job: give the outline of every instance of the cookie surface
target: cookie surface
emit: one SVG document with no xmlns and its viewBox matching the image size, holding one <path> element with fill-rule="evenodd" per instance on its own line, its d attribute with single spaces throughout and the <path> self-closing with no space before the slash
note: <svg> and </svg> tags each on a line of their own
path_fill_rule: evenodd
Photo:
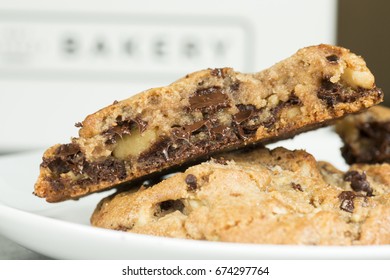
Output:
<svg viewBox="0 0 390 280">
<path fill-rule="evenodd" d="M 167 179 L 149 188 L 142 188 L 137 191 L 118 193 L 102 200 L 91 217 L 91 222 L 94 226 L 129 232 L 171 237 L 216 241 L 267 244 L 345 245 L 390 244 L 390 164 L 368 166 L 364 165 L 354 166 L 345 174 L 326 163 L 317 161 L 309 154 L 303 151 L 289 151 L 283 148 L 273 150 L 261 149 L 245 152 L 228 153 L 219 158 L 191 167 L 182 173 L 178 173 Z"/>
<path fill-rule="evenodd" d="M 344 142 L 344 146 L 342 148 L 342 155 L 349 164 L 358 163 L 375 163 L 390 162 L 390 109 L 382 106 L 374 106 L 365 112 L 356 115 L 352 115 L 337 123 L 336 130 Z"/>
<path fill-rule="evenodd" d="M 196 160 L 210 156 L 214 153 L 243 147 L 247 145 L 269 142 L 290 137 L 300 132 L 324 125 L 349 113 L 357 112 L 378 103 L 382 100 L 383 94 L 375 85 L 373 76 L 366 66 L 363 59 L 343 48 L 325 45 L 320 45 L 302 49 L 292 56 L 264 71 L 253 74 L 245 74 L 234 71 L 230 68 L 210 69 L 193 73 L 166 87 L 151 89 L 130 98 L 107 107 L 87 117 L 82 123 L 78 138 L 73 138 L 71 144 L 57 145 L 50 148 L 44 154 L 39 177 L 35 186 L 35 194 L 51 202 L 81 197 L 90 193 L 110 188 L 122 183 L 128 182 Z"/>
</svg>

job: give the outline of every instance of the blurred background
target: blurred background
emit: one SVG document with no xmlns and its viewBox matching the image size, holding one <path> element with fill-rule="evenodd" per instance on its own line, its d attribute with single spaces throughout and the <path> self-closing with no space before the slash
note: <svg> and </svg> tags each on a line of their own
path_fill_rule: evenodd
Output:
<svg viewBox="0 0 390 280">
<path fill-rule="evenodd" d="M 150 87 L 166 85 L 190 72 L 206 68 L 229 66 L 244 72 L 253 72 L 261 70 L 292 54 L 302 47 L 319 43 L 340 44 L 363 56 L 377 78 L 377 83 L 385 92 L 390 85 L 386 78 L 390 58 L 387 31 L 390 20 L 386 13 L 390 7 L 390 3 L 386 1 L 318 0 L 279 0 L 275 1 L 237 0 L 214 1 L 206 0 L 189 1 L 175 0 L 156 1 L 152 0 L 137 1 L 121 0 L 100 1 L 84 0 L 54 1 L 0 0 L 0 154 L 47 147 L 55 143 L 69 142 L 70 136 L 77 136 L 76 122 L 82 121 L 89 114 L 117 100 L 121 100 Z"/>
</svg>

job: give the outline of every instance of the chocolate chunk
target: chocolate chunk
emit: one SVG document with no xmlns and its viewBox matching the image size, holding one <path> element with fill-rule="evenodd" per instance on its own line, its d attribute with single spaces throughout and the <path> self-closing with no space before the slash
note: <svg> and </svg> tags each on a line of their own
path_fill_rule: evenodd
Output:
<svg viewBox="0 0 390 280">
<path fill-rule="evenodd" d="M 210 69 L 210 73 L 212 76 L 216 76 L 223 79 L 224 77 L 225 79 L 224 69 L 222 68 L 217 68 L 213 69 Z"/>
<path fill-rule="evenodd" d="M 356 195 L 354 192 L 350 191 L 344 191 L 340 193 L 338 197 L 341 200 L 340 209 L 350 213 L 352 213 L 354 209 L 354 203 L 353 201 L 356 196 Z"/>
<path fill-rule="evenodd" d="M 86 161 L 83 167 L 83 171 L 91 178 L 93 182 L 97 183 L 101 181 L 114 181 L 117 179 L 122 180 L 126 178 L 126 170 L 125 166 L 124 161 L 113 158 L 109 158 L 101 162 L 96 162 L 90 163 Z"/>
<path fill-rule="evenodd" d="M 211 129 L 210 131 L 214 136 L 216 139 L 219 136 L 223 138 L 228 137 L 228 136 L 232 131 L 231 127 L 230 127 L 226 125 L 220 125 Z"/>
<path fill-rule="evenodd" d="M 339 57 L 337 55 L 333 54 L 334 55 L 330 55 L 325 58 L 331 63 L 337 64 L 339 59 Z"/>
<path fill-rule="evenodd" d="M 82 154 L 78 145 L 73 143 L 65 144 L 58 147 L 55 152 L 55 156 L 52 158 L 43 158 L 43 161 L 40 166 L 49 168 L 51 172 L 59 174 L 68 173 L 66 172 L 72 171 L 76 174 L 80 173 L 80 166 L 82 163 L 84 158 Z"/>
<path fill-rule="evenodd" d="M 242 139 L 246 139 L 255 133 L 255 132 L 260 125 L 261 124 L 255 124 L 249 125 L 248 123 L 250 120 L 255 121 L 253 120 L 258 119 L 258 115 L 256 113 L 260 110 L 257 110 L 255 106 L 250 104 L 238 104 L 237 107 L 240 111 L 233 116 L 233 124 L 237 131 L 237 135 Z"/>
<path fill-rule="evenodd" d="M 174 127 L 172 131 L 173 136 L 176 138 L 181 139 L 185 139 L 189 141 L 190 135 L 197 131 L 204 126 L 208 127 L 209 124 L 207 123 L 210 122 L 206 120 L 202 120 L 192 124 L 186 125 L 182 127 Z"/>
<path fill-rule="evenodd" d="M 237 113 L 233 116 L 234 120 L 237 124 L 239 124 L 247 120 L 252 116 L 254 111 L 252 110 L 244 110 Z"/>
<path fill-rule="evenodd" d="M 358 171 L 350 171 L 344 174 L 344 180 L 347 181 L 351 182 L 351 187 L 353 190 L 357 192 L 362 191 L 366 192 L 367 197 L 368 196 L 372 196 L 373 190 L 370 186 L 369 182 L 367 180 L 366 173 L 364 172 L 363 171 L 360 175 Z"/>
<path fill-rule="evenodd" d="M 227 95 L 223 93 L 223 90 L 219 87 L 215 86 L 211 87 L 197 90 L 189 99 L 190 106 L 190 110 L 212 111 L 217 109 L 229 107 L 229 99 Z"/>
<path fill-rule="evenodd" d="M 189 190 L 196 190 L 197 186 L 197 180 L 196 176 L 195 176 L 192 174 L 188 174 L 185 179 L 185 181 L 188 186 Z"/>
<path fill-rule="evenodd" d="M 293 189 L 295 190 L 299 190 L 297 191 L 303 192 L 303 190 L 300 184 L 299 184 L 292 182 L 291 184 Z"/>
<path fill-rule="evenodd" d="M 60 158 L 56 158 L 53 160 L 48 162 L 44 165 L 42 164 L 43 167 L 45 167 L 49 168 L 51 172 L 58 174 L 68 173 L 68 172 L 72 170 L 71 165 L 66 161 Z"/>
<path fill-rule="evenodd" d="M 115 100 L 114 100 L 112 104 L 113 105 L 115 105 L 119 103 L 119 101 Z"/>
<path fill-rule="evenodd" d="M 327 106 L 332 107 L 338 103 L 340 102 L 340 95 L 339 91 L 341 90 L 341 86 L 339 84 L 335 84 L 331 82 L 331 81 L 327 79 L 323 79 L 321 84 L 321 88 L 319 90 L 317 94 L 318 98 L 325 101 L 327 105 Z"/>
</svg>

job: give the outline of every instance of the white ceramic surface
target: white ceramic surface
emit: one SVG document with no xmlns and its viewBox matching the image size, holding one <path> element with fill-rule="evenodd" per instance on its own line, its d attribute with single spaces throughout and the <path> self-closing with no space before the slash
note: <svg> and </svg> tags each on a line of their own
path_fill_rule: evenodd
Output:
<svg viewBox="0 0 390 280">
<path fill-rule="evenodd" d="M 353 247 L 293 246 L 257 245 L 185 240 L 133 234 L 91 227 L 89 223 L 89 218 L 97 202 L 109 193 L 103 193 L 91 195 L 78 201 L 70 201 L 54 204 L 50 204 L 32 195 L 33 185 L 37 177 L 42 151 L 0 157 L 0 233 L 12 240 L 30 249 L 53 258 L 68 259 L 366 259 L 379 258 L 390 259 L 390 246 L 357 246 Z M 282 145 L 291 149 L 298 148 L 303 148 L 315 155 L 317 159 L 330 161 L 340 168 L 345 169 L 345 165 L 339 154 L 340 140 L 330 131 L 330 127 L 298 136 L 292 140 L 280 142 L 271 146 Z"/>
</svg>

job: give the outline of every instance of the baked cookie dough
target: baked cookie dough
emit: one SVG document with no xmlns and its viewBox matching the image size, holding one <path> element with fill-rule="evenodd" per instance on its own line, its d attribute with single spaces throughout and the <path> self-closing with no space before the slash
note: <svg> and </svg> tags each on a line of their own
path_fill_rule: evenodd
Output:
<svg viewBox="0 0 390 280">
<path fill-rule="evenodd" d="M 382 106 L 375 106 L 363 113 L 349 116 L 343 120 L 338 122 L 336 126 L 336 130 L 344 142 L 344 146 L 342 148 L 342 154 L 347 163 L 351 164 L 356 163 L 379 163 L 386 162 L 390 163 L 390 109 Z"/>
<path fill-rule="evenodd" d="M 179 173 L 151 187 L 111 195 L 100 202 L 90 220 L 93 226 L 129 232 L 161 236 L 215 241 L 267 244 L 346 245 L 390 244 L 390 165 L 355 165 L 346 173 L 339 171 L 329 164 L 324 162 L 317 163 L 313 156 L 303 151 L 289 151 L 283 148 L 273 150 L 263 149 L 225 154 L 222 158 L 217 158 L 189 168 L 184 173 Z"/>
<path fill-rule="evenodd" d="M 362 58 L 341 47 L 320 45 L 301 49 L 292 56 L 261 72 L 252 74 L 239 73 L 230 68 L 210 69 L 192 73 L 166 87 L 150 89 L 128 99 L 113 104 L 89 116 L 80 124 L 79 138 L 73 138 L 71 143 L 51 147 L 44 153 L 39 177 L 35 185 L 35 195 L 45 198 L 49 202 L 56 202 L 79 197 L 149 176 L 157 172 L 166 172 L 170 168 L 208 157 L 214 153 L 243 147 L 247 145 L 271 142 L 279 139 L 291 137 L 298 133 L 324 125 L 347 114 L 358 112 L 382 101 L 383 93 L 375 86 L 374 78 Z"/>
</svg>

